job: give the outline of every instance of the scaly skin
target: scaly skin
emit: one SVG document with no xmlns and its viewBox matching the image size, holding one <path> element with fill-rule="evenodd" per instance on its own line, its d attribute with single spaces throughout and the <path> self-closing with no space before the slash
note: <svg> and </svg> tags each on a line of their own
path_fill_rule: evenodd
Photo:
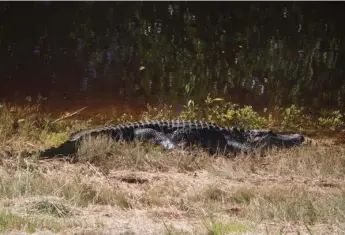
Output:
<svg viewBox="0 0 345 235">
<path fill-rule="evenodd" d="M 204 130 L 225 131 L 229 131 L 229 129 L 220 127 L 214 123 L 205 122 L 201 121 L 187 120 L 173 120 L 161 121 L 154 120 L 150 121 L 144 121 L 129 123 L 115 125 L 111 125 L 104 127 L 92 128 L 75 132 L 70 135 L 69 140 L 76 140 L 90 134 L 92 135 L 105 134 L 113 136 L 117 136 L 120 134 L 124 139 L 133 140 L 134 136 L 134 130 L 137 129 L 149 128 L 167 134 L 171 134 L 178 129 L 185 129 L 185 128 L 193 130 Z"/>
<path fill-rule="evenodd" d="M 78 145 L 85 137 L 90 136 L 106 135 L 111 137 L 116 141 L 120 140 L 129 141 L 133 141 L 134 139 L 149 140 L 156 144 L 159 144 L 166 149 L 174 149 L 176 143 L 196 144 L 208 150 L 212 155 L 219 152 L 250 151 L 263 147 L 264 148 L 276 146 L 279 147 L 291 147 L 300 144 L 304 140 L 303 136 L 289 136 L 276 134 L 268 130 L 241 130 L 234 128 L 225 128 L 209 122 L 186 120 L 178 120 L 158 121 L 155 120 L 151 121 L 145 121 L 113 125 L 102 127 L 92 128 L 75 132 L 71 134 L 68 140 L 59 146 L 47 149 L 40 154 L 41 157 L 60 155 L 66 156 L 77 153 Z"/>
</svg>

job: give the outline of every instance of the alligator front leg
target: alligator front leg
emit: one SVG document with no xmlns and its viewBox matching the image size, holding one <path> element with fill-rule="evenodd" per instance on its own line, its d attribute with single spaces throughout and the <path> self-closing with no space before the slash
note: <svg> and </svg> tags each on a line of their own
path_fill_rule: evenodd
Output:
<svg viewBox="0 0 345 235">
<path fill-rule="evenodd" d="M 201 130 L 192 128 L 182 128 L 177 130 L 173 133 L 171 138 L 174 143 L 184 143 L 189 146 L 194 145 L 200 146 L 208 151 L 211 155 L 224 154 L 227 152 L 227 141 L 225 137 L 224 133 L 218 130 L 206 129 Z"/>
<path fill-rule="evenodd" d="M 162 146 L 164 149 L 169 150 L 175 148 L 175 145 L 170 138 L 163 133 L 150 128 L 139 128 L 134 130 L 134 138 L 143 141 L 150 141 L 154 144 L 158 144 Z"/>
<path fill-rule="evenodd" d="M 243 143 L 235 139 L 229 139 L 227 142 L 228 147 L 234 152 L 241 152 L 248 153 L 252 151 L 253 151 L 252 145 L 251 147 L 248 143 Z"/>
</svg>

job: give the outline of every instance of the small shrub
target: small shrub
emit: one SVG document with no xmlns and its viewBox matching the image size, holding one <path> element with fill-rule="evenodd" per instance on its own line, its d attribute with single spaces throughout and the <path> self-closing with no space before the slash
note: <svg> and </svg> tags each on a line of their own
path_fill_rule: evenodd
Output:
<svg viewBox="0 0 345 235">
<path fill-rule="evenodd" d="M 179 118 L 184 119 L 192 120 L 197 119 L 199 112 L 200 108 L 199 107 L 193 100 L 189 100 L 187 104 L 183 106 L 183 108 L 180 114 L 179 113 Z"/>
<path fill-rule="evenodd" d="M 203 104 L 202 108 L 191 100 L 185 105 L 183 110 L 179 117 L 183 119 L 192 119 L 205 120 L 217 123 L 224 126 L 228 126 L 230 125 L 249 129 L 256 128 L 260 128 L 264 126 L 266 122 L 265 118 L 260 116 L 251 106 L 244 106 L 242 109 L 239 105 L 224 101 L 224 99 L 220 98 L 212 98 L 208 96 Z"/>
<path fill-rule="evenodd" d="M 325 110 L 324 109 L 321 113 L 321 115 L 317 120 L 319 124 L 323 127 L 327 127 L 331 129 L 334 129 L 339 128 L 339 127 L 344 125 L 343 119 L 343 115 L 341 114 L 339 110 L 330 112 L 328 112 Z"/>
<path fill-rule="evenodd" d="M 248 129 L 262 128 L 265 124 L 266 123 L 266 119 L 253 110 L 252 106 L 245 106 L 242 108 L 237 108 L 233 110 L 228 110 L 225 116 L 228 120 L 232 122 L 235 126 Z"/>
<path fill-rule="evenodd" d="M 286 110 L 281 110 L 282 112 L 282 121 L 281 123 L 283 127 L 293 127 L 297 126 L 297 127 L 302 123 L 301 116 L 302 116 L 301 114 L 303 110 L 302 108 L 298 108 L 294 105 L 291 105 L 291 106 L 285 109 Z"/>
</svg>

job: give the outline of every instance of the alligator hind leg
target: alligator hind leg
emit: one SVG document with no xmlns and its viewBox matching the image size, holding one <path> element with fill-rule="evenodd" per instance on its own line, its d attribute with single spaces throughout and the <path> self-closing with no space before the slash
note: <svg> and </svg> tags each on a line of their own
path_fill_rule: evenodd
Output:
<svg viewBox="0 0 345 235">
<path fill-rule="evenodd" d="M 137 128 L 139 129 L 135 129 L 134 134 L 135 139 L 141 140 L 144 141 L 150 141 L 154 144 L 158 144 L 162 146 L 163 148 L 167 150 L 175 148 L 175 145 L 170 138 L 163 133 L 150 128 Z"/>
</svg>

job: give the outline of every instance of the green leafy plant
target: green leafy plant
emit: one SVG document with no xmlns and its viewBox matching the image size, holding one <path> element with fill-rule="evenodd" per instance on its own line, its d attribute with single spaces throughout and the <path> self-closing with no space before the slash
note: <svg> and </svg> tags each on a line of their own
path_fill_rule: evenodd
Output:
<svg viewBox="0 0 345 235">
<path fill-rule="evenodd" d="M 252 106 L 245 106 L 242 108 L 238 107 L 234 109 L 230 109 L 226 111 L 225 117 L 229 120 L 235 125 L 239 127 L 246 128 L 254 129 L 255 128 L 262 128 L 265 124 L 267 119 L 263 117 L 253 110 Z"/>
<path fill-rule="evenodd" d="M 192 100 L 189 100 L 186 105 L 184 105 L 180 114 L 179 113 L 179 118 L 184 119 L 201 119 L 198 116 L 200 110 L 199 105 L 195 104 L 196 103 Z"/>
<path fill-rule="evenodd" d="M 184 106 L 182 111 L 179 117 L 183 119 L 192 119 L 205 120 L 218 123 L 218 124 L 226 126 L 232 125 L 245 128 L 260 128 L 264 126 L 267 121 L 265 117 L 260 116 L 260 114 L 253 110 L 252 106 L 245 106 L 241 108 L 239 105 L 230 102 L 226 102 L 223 98 L 212 98 L 209 94 L 204 102 L 202 106 L 197 105 L 193 100 L 189 100 L 187 104 Z"/>
<path fill-rule="evenodd" d="M 277 108 L 280 112 L 278 113 L 281 113 L 281 126 L 284 128 L 302 128 L 304 124 L 305 126 L 307 117 L 303 114 L 303 108 L 299 108 L 295 105 L 291 105 L 291 106 L 285 109 L 281 109 Z"/>
<path fill-rule="evenodd" d="M 329 112 L 325 110 L 322 110 L 321 115 L 322 116 L 318 117 L 317 122 L 323 127 L 327 127 L 331 129 L 335 129 L 340 127 L 344 125 L 343 116 L 339 110 Z"/>
</svg>

